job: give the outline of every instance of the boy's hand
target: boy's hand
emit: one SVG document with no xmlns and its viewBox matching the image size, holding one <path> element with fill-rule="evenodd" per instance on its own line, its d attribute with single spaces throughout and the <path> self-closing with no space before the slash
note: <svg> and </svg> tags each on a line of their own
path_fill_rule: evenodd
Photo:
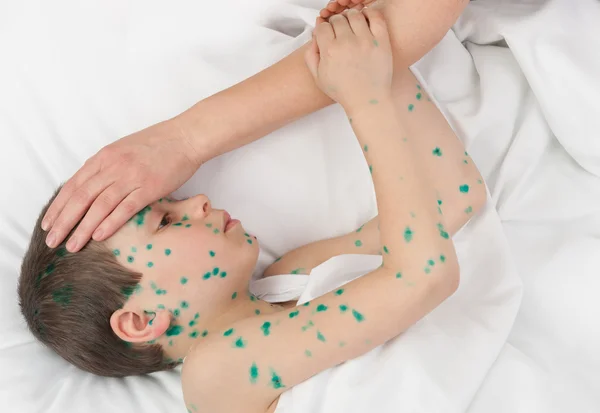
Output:
<svg viewBox="0 0 600 413">
<path fill-rule="evenodd" d="M 320 11 L 320 14 L 316 21 L 316 25 L 326 21 L 332 16 L 343 12 L 350 9 L 362 10 L 366 6 L 375 1 L 376 0 L 333 0 L 328 3 L 328 5 Z"/>
<path fill-rule="evenodd" d="M 332 17 L 329 22 L 319 24 L 315 29 L 311 48 L 307 50 L 305 57 L 306 63 L 320 89 L 332 99 L 341 104 L 348 113 L 358 106 L 371 103 L 375 104 L 380 100 L 390 99 L 393 68 L 393 62 L 388 30 L 382 14 L 378 11 L 366 9 L 364 13 L 352 9 L 345 15 L 337 15 Z"/>
</svg>

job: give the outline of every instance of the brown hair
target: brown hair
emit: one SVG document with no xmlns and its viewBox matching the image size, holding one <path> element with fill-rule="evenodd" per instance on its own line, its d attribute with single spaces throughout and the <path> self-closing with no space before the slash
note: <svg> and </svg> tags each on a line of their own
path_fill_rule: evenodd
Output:
<svg viewBox="0 0 600 413">
<path fill-rule="evenodd" d="M 131 271 L 119 264 L 115 256 L 103 243 L 91 241 L 78 253 L 68 253 L 63 243 L 58 248 L 50 249 L 45 243 L 46 234 L 41 228 L 41 221 L 50 204 L 57 195 L 58 189 L 41 213 L 34 228 L 30 244 L 22 263 L 18 289 L 21 310 L 29 328 L 35 337 L 70 363 L 85 371 L 104 376 L 118 377 L 145 374 L 172 368 L 178 363 L 163 359 L 162 347 L 158 344 L 132 344 L 123 341 L 116 336 L 109 323 L 112 313 L 123 306 L 129 296 L 133 293 L 143 274 Z"/>
</svg>

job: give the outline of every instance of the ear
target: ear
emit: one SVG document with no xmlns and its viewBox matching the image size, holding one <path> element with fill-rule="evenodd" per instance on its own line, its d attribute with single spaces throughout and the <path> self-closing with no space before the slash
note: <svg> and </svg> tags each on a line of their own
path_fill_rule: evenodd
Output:
<svg viewBox="0 0 600 413">
<path fill-rule="evenodd" d="M 137 343 L 155 340 L 159 337 L 164 334 L 169 327 L 171 321 L 171 317 L 169 312 L 162 310 L 155 312 L 149 312 L 139 309 L 135 310 L 125 308 L 117 310 L 113 313 L 110 319 L 110 324 L 113 331 L 121 340 L 132 343 Z"/>
</svg>

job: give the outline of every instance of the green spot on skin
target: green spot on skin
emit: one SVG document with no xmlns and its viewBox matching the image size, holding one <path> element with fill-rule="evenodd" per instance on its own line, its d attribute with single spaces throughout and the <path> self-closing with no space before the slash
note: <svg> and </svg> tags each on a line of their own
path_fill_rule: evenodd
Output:
<svg viewBox="0 0 600 413">
<path fill-rule="evenodd" d="M 310 304 L 310 302 L 307 302 L 303 304 L 303 306 L 308 307 Z"/>
<path fill-rule="evenodd" d="M 280 261 L 282 257 L 278 257 L 274 262 L 276 262 Z"/>
<path fill-rule="evenodd" d="M 274 370 L 271 370 L 271 383 L 270 381 L 271 386 L 275 389 L 285 388 L 286 386 L 283 384 L 281 379 Z"/>
<path fill-rule="evenodd" d="M 254 295 L 250 294 L 250 300 L 253 302 L 257 301 L 257 299 Z"/>
<path fill-rule="evenodd" d="M 221 272 L 220 276 L 221 278 L 225 278 L 227 276 L 227 272 Z"/>
<path fill-rule="evenodd" d="M 425 273 L 428 274 L 432 271 L 431 270 L 429 267 L 425 267 L 424 270 Z"/>
<path fill-rule="evenodd" d="M 339 296 L 343 294 L 344 293 L 344 289 L 337 289 L 339 290 L 335 291 L 335 295 L 338 295 Z"/>
<path fill-rule="evenodd" d="M 363 225 L 355 231 L 357 232 L 358 233 L 363 229 L 364 225 Z"/>
<path fill-rule="evenodd" d="M 215 234 L 221 233 L 220 232 L 220 230 L 216 228 L 213 230 L 214 235 Z"/>
<path fill-rule="evenodd" d="M 259 309 L 256 309 L 255 312 L 256 315 L 260 315 L 260 313 L 261 313 Z"/>
<path fill-rule="evenodd" d="M 357 311 L 353 309 L 352 312 L 353 315 L 356 321 L 360 323 L 360 322 L 364 321 L 364 316 L 360 313 Z"/>
<path fill-rule="evenodd" d="M 252 245 L 253 243 L 252 239 L 249 239 L 249 238 L 245 241 L 249 244 Z"/>
<path fill-rule="evenodd" d="M 429 260 L 428 261 L 428 265 L 433 266 L 435 265 L 435 261 L 431 259 Z"/>
<path fill-rule="evenodd" d="M 185 277 L 181 277 L 180 282 L 183 286 L 184 285 L 187 283 L 188 279 Z"/>
<path fill-rule="evenodd" d="M 416 218 L 416 214 L 414 212 L 410 212 L 410 216 L 413 218 Z"/>
<path fill-rule="evenodd" d="M 183 225 L 183 223 L 181 222 L 176 222 L 178 223 L 174 223 L 173 226 L 177 226 L 178 227 Z"/>
<path fill-rule="evenodd" d="M 154 265 L 154 263 L 152 262 L 148 262 L 147 265 L 148 268 L 152 268 Z"/>
<path fill-rule="evenodd" d="M 208 223 L 204 225 L 207 227 L 208 228 L 212 228 L 212 223 Z"/>
<path fill-rule="evenodd" d="M 209 250 L 209 254 L 211 257 L 215 257 L 216 253 L 215 252 L 211 250 L 210 252 Z"/>
<path fill-rule="evenodd" d="M 186 309 L 189 308 L 189 305 L 187 301 L 182 301 L 180 305 L 182 309 Z"/>
<path fill-rule="evenodd" d="M 268 336 L 270 335 L 270 331 L 271 323 L 269 322 L 265 322 L 261 327 L 261 331 L 262 331 L 264 336 Z"/>
<path fill-rule="evenodd" d="M 376 47 L 380 46 L 379 45 L 377 40 L 375 39 L 373 39 L 373 43 L 375 46 Z"/>
<path fill-rule="evenodd" d="M 182 219 L 182 221 L 186 221 L 190 219 L 189 218 L 185 213 Z"/>
<path fill-rule="evenodd" d="M 414 110 L 414 106 L 413 104 L 409 104 L 408 107 L 408 111 L 411 112 Z"/>
<path fill-rule="evenodd" d="M 446 259 L 447 258 L 443 255 L 440 255 L 440 262 L 444 263 Z"/>
<path fill-rule="evenodd" d="M 62 257 L 66 256 L 67 252 L 68 252 L 66 248 L 65 247 L 61 247 L 57 250 L 56 254 L 58 257 Z"/>
<path fill-rule="evenodd" d="M 231 297 L 232 300 L 237 298 L 237 292 L 234 292 Z"/>
<path fill-rule="evenodd" d="M 308 357 L 312 357 L 312 355 L 311 351 L 307 350 L 305 350 L 305 355 Z"/>
<path fill-rule="evenodd" d="M 416 86 L 418 90 L 421 90 L 421 86 L 417 84 Z"/>
<path fill-rule="evenodd" d="M 421 100 L 422 96 L 422 95 L 421 93 L 417 93 L 416 95 L 416 99 L 419 100 Z"/>
<path fill-rule="evenodd" d="M 71 301 L 73 293 L 73 286 L 70 284 L 66 284 L 65 286 L 56 290 L 52 292 L 52 298 L 54 302 L 62 306 L 63 308 L 69 305 Z"/>
<path fill-rule="evenodd" d="M 445 231 L 443 224 L 439 223 L 438 222 L 437 226 L 440 233 L 440 236 L 443 236 L 441 237 L 447 239 L 449 238 L 449 234 Z"/>
<path fill-rule="evenodd" d="M 163 199 L 164 198 L 161 198 L 157 201 L 160 203 L 162 203 Z"/>
<path fill-rule="evenodd" d="M 242 337 L 239 337 L 234 343 L 234 347 L 239 348 L 245 348 L 247 343 L 248 342 L 244 341 Z"/>
<path fill-rule="evenodd" d="M 356 240 L 355 242 L 355 246 L 357 247 L 361 247 L 363 245 L 361 241 L 360 240 Z"/>
<path fill-rule="evenodd" d="M 442 203 L 442 200 L 438 199 L 437 201 L 438 205 L 440 205 L 441 207 Z"/>
<path fill-rule="evenodd" d="M 164 311 L 165 307 L 163 304 L 158 304 L 157 307 L 159 309 L 163 309 Z"/>
<path fill-rule="evenodd" d="M 142 226 L 144 223 L 146 214 L 151 211 L 151 206 L 147 206 L 144 208 L 136 214 L 133 218 L 134 221 L 137 226 Z"/>
<path fill-rule="evenodd" d="M 310 319 L 307 324 L 307 325 L 302 327 L 302 331 L 305 331 L 314 326 L 314 324 Z"/>
<path fill-rule="evenodd" d="M 343 341 L 340 341 L 339 343 L 339 347 L 343 347 L 347 344 Z"/>
<path fill-rule="evenodd" d="M 468 164 L 468 160 L 463 160 L 464 165 L 465 164 Z"/>
<path fill-rule="evenodd" d="M 171 254 L 171 249 L 165 249 L 165 255 L 168 256 Z"/>
<path fill-rule="evenodd" d="M 364 145 L 363 150 L 365 151 L 363 152 L 368 152 L 368 145 Z"/>
<path fill-rule="evenodd" d="M 378 104 L 378 100 L 374 99 L 373 99 L 369 101 L 369 103 L 374 105 L 377 104 Z"/>
<path fill-rule="evenodd" d="M 166 330 L 165 335 L 168 336 L 166 337 L 177 336 L 183 332 L 183 327 L 179 325 L 174 325 L 172 326 L 171 326 Z"/>
<path fill-rule="evenodd" d="M 373 169 L 372 165 L 369 165 L 369 170 L 371 175 L 373 173 Z"/>
<path fill-rule="evenodd" d="M 133 263 L 134 262 L 134 258 L 133 256 L 129 256 L 128 255 L 127 260 L 129 263 Z"/>
<path fill-rule="evenodd" d="M 413 233 L 410 227 L 406 227 L 405 231 L 404 232 L 404 238 L 407 243 L 411 242 L 413 238 Z"/>
<path fill-rule="evenodd" d="M 180 315 L 180 311 L 179 309 L 175 309 L 173 312 L 173 314 L 175 317 L 179 317 Z"/>
<path fill-rule="evenodd" d="M 327 306 L 323 304 L 319 304 L 316 309 L 317 312 L 322 312 L 327 311 L 328 307 Z"/>
<path fill-rule="evenodd" d="M 483 184 L 483 181 L 480 179 L 478 179 L 477 182 L 479 184 Z"/>
<path fill-rule="evenodd" d="M 113 255 L 116 256 L 120 256 L 120 250 L 118 249 L 114 249 L 113 251 Z"/>
<path fill-rule="evenodd" d="M 250 383 L 252 384 L 256 384 L 258 380 L 259 375 L 259 371 L 257 365 L 254 363 L 253 363 L 250 368 L 249 372 L 250 376 Z"/>
<path fill-rule="evenodd" d="M 473 210 L 471 206 L 470 206 L 466 208 L 465 211 L 466 214 L 469 214 L 473 212 Z"/>
<path fill-rule="evenodd" d="M 202 337 L 206 337 L 208 335 L 208 331 L 206 330 L 205 329 L 202 333 Z"/>
<path fill-rule="evenodd" d="M 389 254 L 389 248 L 388 250 L 387 246 L 384 245 L 383 248 L 384 253 Z"/>
<path fill-rule="evenodd" d="M 137 248 L 135 247 L 131 247 L 131 251 L 132 253 L 136 253 L 137 252 Z"/>
<path fill-rule="evenodd" d="M 343 304 L 339 306 L 340 311 L 343 313 L 344 313 L 348 310 L 348 306 Z"/>
<path fill-rule="evenodd" d="M 218 267 L 216 267 L 212 270 L 212 274 L 216 276 L 219 272 L 220 271 Z"/>
<path fill-rule="evenodd" d="M 469 186 L 465 184 L 466 185 L 461 185 L 459 188 L 460 192 L 463 193 L 468 193 L 469 191 Z"/>
<path fill-rule="evenodd" d="M 231 335 L 234 331 L 234 330 L 235 329 L 231 328 L 227 330 L 223 333 L 223 336 L 227 336 L 226 337 Z"/>
<path fill-rule="evenodd" d="M 322 342 L 326 342 L 326 339 L 323 334 L 319 331 L 317 331 L 317 339 Z"/>
<path fill-rule="evenodd" d="M 156 290 L 157 289 L 157 285 L 153 282 L 151 282 L 150 285 L 153 290 Z"/>
<path fill-rule="evenodd" d="M 396 278 L 398 279 L 402 278 L 402 276 L 401 272 L 397 272 L 399 273 L 396 273 Z"/>
<path fill-rule="evenodd" d="M 135 286 L 134 291 L 135 294 L 140 294 L 142 291 L 142 287 L 139 283 Z"/>
<path fill-rule="evenodd" d="M 156 295 L 164 295 L 168 292 L 166 290 L 162 289 L 157 289 L 156 291 Z"/>
<path fill-rule="evenodd" d="M 436 147 L 432 152 L 433 155 L 436 156 L 440 157 L 442 156 L 442 152 L 440 148 L 438 147 Z"/>
<path fill-rule="evenodd" d="M 121 293 L 127 297 L 129 297 L 133 294 L 135 287 L 130 286 L 126 286 L 121 288 Z"/>
<path fill-rule="evenodd" d="M 204 274 L 203 277 L 204 280 L 207 280 L 211 278 L 211 274 L 212 273 L 208 272 Z"/>
<path fill-rule="evenodd" d="M 352 119 L 353 118 L 349 117 L 349 123 L 352 124 Z"/>
<path fill-rule="evenodd" d="M 290 319 L 297 317 L 299 314 L 299 310 L 296 310 L 291 312 L 288 314 L 288 316 Z"/>
<path fill-rule="evenodd" d="M 189 335 L 190 338 L 194 338 L 194 339 L 198 337 L 199 336 L 199 332 L 197 330 L 193 330 Z"/>
<path fill-rule="evenodd" d="M 151 250 L 153 247 L 153 245 L 151 244 L 147 244 L 146 247 L 147 250 Z"/>
<path fill-rule="evenodd" d="M 298 268 L 293 270 L 289 273 L 294 274 L 299 274 L 303 272 L 304 272 L 304 268 Z"/>
<path fill-rule="evenodd" d="M 196 321 L 195 320 L 191 320 L 188 324 L 191 328 L 192 327 L 196 324 Z"/>
<path fill-rule="evenodd" d="M 185 228 L 189 228 L 193 225 L 190 224 L 187 224 L 186 223 Z"/>
</svg>

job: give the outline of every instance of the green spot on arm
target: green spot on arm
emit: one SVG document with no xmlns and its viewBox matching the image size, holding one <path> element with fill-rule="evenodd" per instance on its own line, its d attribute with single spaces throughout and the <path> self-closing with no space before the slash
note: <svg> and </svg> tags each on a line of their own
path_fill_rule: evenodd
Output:
<svg viewBox="0 0 600 413">
<path fill-rule="evenodd" d="M 251 384 L 256 384 L 258 380 L 259 374 L 259 370 L 255 362 L 251 366 L 249 371 L 250 381 Z"/>
<path fill-rule="evenodd" d="M 360 313 L 356 310 L 353 309 L 352 312 L 352 314 L 356 321 L 360 323 L 360 322 L 364 321 L 365 317 Z"/>
<path fill-rule="evenodd" d="M 406 227 L 405 231 L 404 232 L 404 238 L 407 243 L 411 242 L 413 238 L 413 232 L 410 227 Z"/>
</svg>

